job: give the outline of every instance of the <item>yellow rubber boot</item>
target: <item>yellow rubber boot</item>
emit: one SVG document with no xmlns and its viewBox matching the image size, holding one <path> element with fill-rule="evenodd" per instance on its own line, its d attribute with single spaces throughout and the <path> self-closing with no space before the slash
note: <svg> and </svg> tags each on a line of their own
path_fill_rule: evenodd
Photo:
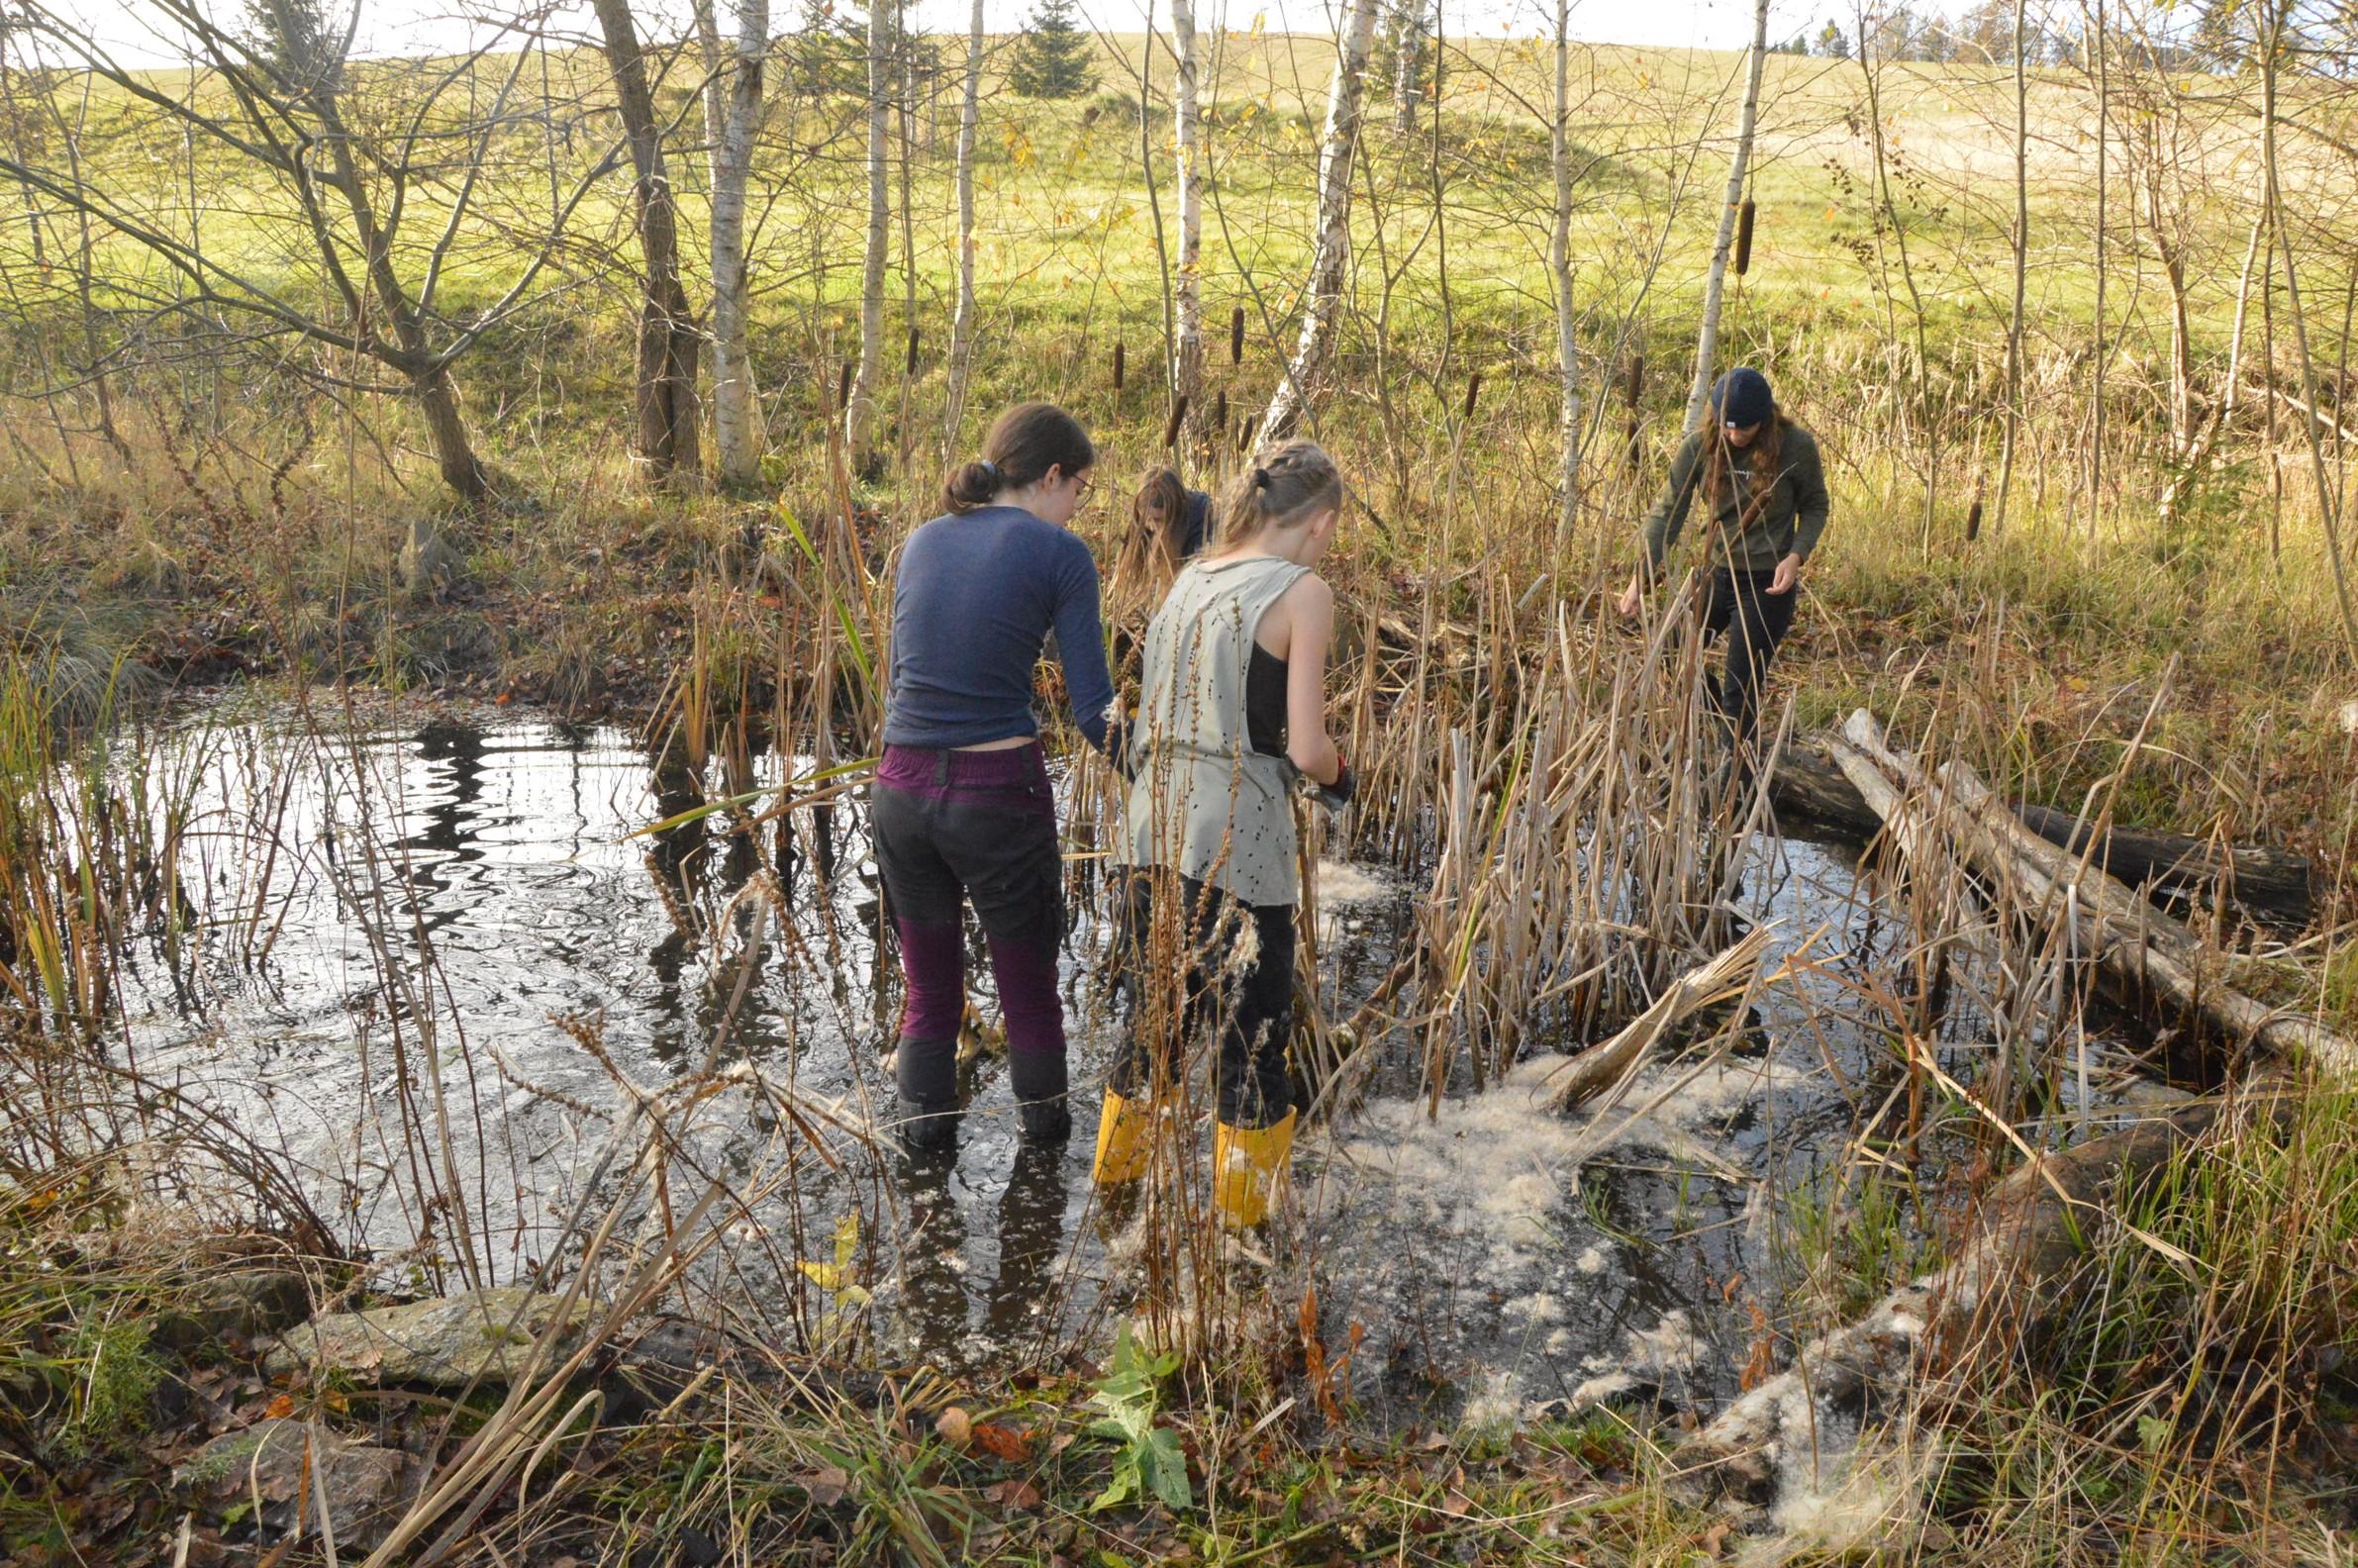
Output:
<svg viewBox="0 0 2358 1568">
<path fill-rule="evenodd" d="M 1291 1109 L 1282 1121 L 1265 1128 L 1242 1128 L 1223 1123 L 1217 1126 L 1214 1146 L 1214 1203 L 1222 1224 L 1231 1228 L 1246 1228 L 1263 1223 L 1278 1185 L 1287 1178 L 1297 1117 Z"/>
<path fill-rule="evenodd" d="M 1101 1186 L 1135 1181 L 1144 1174 L 1148 1159 L 1153 1117 L 1150 1105 L 1145 1099 L 1126 1097 L 1108 1089 L 1104 1096 L 1093 1166 L 1093 1180 Z"/>
</svg>

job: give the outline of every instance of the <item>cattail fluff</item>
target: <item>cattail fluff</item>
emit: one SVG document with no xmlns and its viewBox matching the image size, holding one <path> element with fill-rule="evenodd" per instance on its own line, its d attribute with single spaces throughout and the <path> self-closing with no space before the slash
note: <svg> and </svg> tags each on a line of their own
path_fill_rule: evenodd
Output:
<svg viewBox="0 0 2358 1568">
<path fill-rule="evenodd" d="M 1739 209 L 1733 265 L 1735 273 L 1740 277 L 1748 271 L 1755 221 L 1755 201 L 1747 195 Z"/>
</svg>

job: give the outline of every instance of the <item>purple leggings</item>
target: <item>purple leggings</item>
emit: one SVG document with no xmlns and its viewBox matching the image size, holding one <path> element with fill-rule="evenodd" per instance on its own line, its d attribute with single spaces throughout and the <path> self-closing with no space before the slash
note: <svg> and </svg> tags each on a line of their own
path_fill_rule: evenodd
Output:
<svg viewBox="0 0 2358 1568">
<path fill-rule="evenodd" d="M 1012 1077 L 1020 1101 L 1060 1100 L 1065 1090 L 1065 1042 L 1057 985 L 1057 958 L 1064 926 L 1061 859 L 1051 789 L 1041 749 L 1033 744 L 994 751 L 935 750 L 888 745 L 881 760 L 872 805 L 877 858 L 900 939 L 906 986 L 900 1054 L 904 1095 L 926 1107 L 954 1103 L 954 1046 L 966 1002 L 962 908 L 970 901 L 987 939 L 1007 1030 Z"/>
</svg>

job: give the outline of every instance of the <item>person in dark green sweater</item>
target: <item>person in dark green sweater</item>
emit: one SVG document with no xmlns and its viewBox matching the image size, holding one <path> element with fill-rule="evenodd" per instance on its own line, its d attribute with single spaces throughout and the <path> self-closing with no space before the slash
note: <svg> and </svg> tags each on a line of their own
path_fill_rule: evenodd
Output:
<svg viewBox="0 0 2358 1568">
<path fill-rule="evenodd" d="M 1674 454 L 1667 486 L 1641 526 L 1644 560 L 1617 602 L 1621 615 L 1636 616 L 1648 585 L 1657 580 L 1700 491 L 1712 520 L 1706 547 L 1710 576 L 1704 618 L 1706 639 L 1726 635 L 1724 673 L 1710 695 L 1738 754 L 1749 748 L 1768 667 L 1794 617 L 1801 571 L 1815 548 L 1828 517 L 1828 498 L 1817 441 L 1778 406 L 1765 376 L 1747 367 L 1730 370 L 1714 386 L 1702 421 Z"/>
</svg>

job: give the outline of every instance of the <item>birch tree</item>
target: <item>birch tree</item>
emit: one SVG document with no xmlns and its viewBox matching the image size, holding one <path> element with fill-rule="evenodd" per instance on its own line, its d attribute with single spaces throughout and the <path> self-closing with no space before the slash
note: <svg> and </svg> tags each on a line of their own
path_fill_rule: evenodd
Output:
<svg viewBox="0 0 2358 1568">
<path fill-rule="evenodd" d="M 948 367 L 944 440 L 945 461 L 957 442 L 963 413 L 977 307 L 975 284 L 976 265 L 974 170 L 979 121 L 979 85 L 985 43 L 983 0 L 972 0 L 956 159 L 955 179 L 958 214 L 958 283 Z"/>
<path fill-rule="evenodd" d="M 1332 353 L 1349 260 L 1353 163 L 1361 120 L 1365 71 L 1375 31 L 1377 0 L 1353 0 L 1337 43 L 1337 54 L 1322 139 L 1315 249 L 1304 294 L 1303 321 L 1294 354 L 1260 424 L 1260 441 L 1264 446 L 1292 436 Z"/>
<path fill-rule="evenodd" d="M 890 237 L 890 218 L 887 172 L 891 52 L 894 31 L 887 0 L 870 0 L 868 23 L 867 119 L 867 228 L 863 269 L 857 366 L 844 414 L 844 444 L 855 466 L 865 466 L 871 450 L 875 389 L 880 375 L 883 350 L 884 283 Z"/>
<path fill-rule="evenodd" d="M 696 372 L 699 334 L 680 279 L 675 205 L 641 49 L 628 0 L 593 0 L 636 178 L 634 207 L 642 255 L 642 291 L 638 333 L 636 452 L 651 477 L 660 481 L 675 471 L 694 471 L 699 465 Z"/>
<path fill-rule="evenodd" d="M 1547 255 L 1556 308 L 1559 359 L 1559 507 L 1557 545 L 1559 552 L 1569 545 L 1581 500 L 1580 465 L 1582 411 L 1570 246 L 1572 196 L 1570 118 L 1570 0 L 1556 0 L 1554 35 L 1554 94 L 1551 130 L 1551 152 L 1555 205 Z"/>
<path fill-rule="evenodd" d="M 1754 138 L 1765 60 L 1770 10 L 1769 0 L 1755 0 L 1754 32 L 1746 63 L 1747 77 L 1719 225 L 1707 275 L 1706 290 L 1690 395 L 1686 407 L 1685 428 L 1692 429 L 1700 419 L 1716 372 L 1719 332 L 1725 279 Z"/>
<path fill-rule="evenodd" d="M 1202 366 L 1204 357 L 1201 281 L 1202 132 L 1199 101 L 1200 64 L 1193 0 L 1170 0 L 1175 61 L 1174 132 L 1179 237 L 1170 385 L 1174 400 L 1186 398 L 1191 407 L 1199 407 Z"/>
<path fill-rule="evenodd" d="M 757 478 L 763 441 L 749 360 L 744 241 L 746 195 L 754 144 L 763 112 L 765 58 L 769 45 L 769 0 L 737 0 L 737 29 L 733 55 L 724 49 L 711 0 L 696 0 L 695 17 L 706 54 L 707 76 L 704 99 L 711 175 L 710 255 L 713 295 L 711 325 L 715 460 L 718 477 L 725 483 L 744 485 Z"/>
</svg>

